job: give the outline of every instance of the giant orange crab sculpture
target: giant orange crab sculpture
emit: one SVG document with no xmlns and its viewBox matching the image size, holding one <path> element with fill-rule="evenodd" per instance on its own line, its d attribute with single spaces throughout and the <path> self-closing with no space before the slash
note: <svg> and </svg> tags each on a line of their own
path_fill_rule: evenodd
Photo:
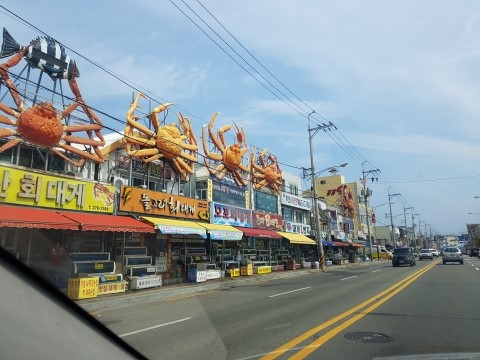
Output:
<svg viewBox="0 0 480 360">
<path fill-rule="evenodd" d="M 214 147 L 210 152 L 207 145 L 207 138 L 205 132 L 205 124 L 202 129 L 202 139 L 205 156 L 205 163 L 210 173 L 221 181 L 228 173 L 238 186 L 244 187 L 248 184 L 250 169 L 242 163 L 245 154 L 249 151 L 244 130 L 235 125 L 236 131 L 237 143 L 227 145 L 223 134 L 231 129 L 233 125 L 225 125 L 218 130 L 218 136 L 214 133 L 213 128 L 218 112 L 211 117 L 208 127 L 208 133 Z"/>
<path fill-rule="evenodd" d="M 140 97 L 145 97 L 142 93 L 138 93 L 131 105 L 126 116 L 127 124 L 124 130 L 126 145 L 126 151 L 129 156 L 139 158 L 146 163 L 163 158 L 169 161 L 175 171 L 185 180 L 194 172 L 194 163 L 198 162 L 197 156 L 198 144 L 192 128 L 190 120 L 178 113 L 178 120 L 183 131 L 183 135 L 175 123 L 161 126 L 158 118 L 158 114 L 164 111 L 173 104 L 167 103 L 160 105 L 153 110 L 149 117 L 154 128 L 154 131 L 137 122 L 137 118 L 134 113 L 139 101 Z"/>
<path fill-rule="evenodd" d="M 5 28 L 3 33 L 4 39 L 2 46 L 1 58 L 13 55 L 7 62 L 0 64 L 0 80 L 6 86 L 16 106 L 15 110 L 0 101 L 0 110 L 8 116 L 0 115 L 0 122 L 11 127 L 0 129 L 0 138 L 8 140 L 0 148 L 0 153 L 5 151 L 23 142 L 46 148 L 73 165 L 78 167 L 83 165 L 86 159 L 99 163 L 105 161 L 98 147 L 104 146 L 105 142 L 101 133 L 102 125 L 101 121 L 86 104 L 81 95 L 76 79 L 80 75 L 75 63 L 65 52 L 65 48 L 50 37 L 41 37 L 34 40 L 27 46 L 19 46 Z M 20 63 L 24 57 L 31 67 L 36 67 L 47 74 L 53 79 L 67 79 L 76 101 L 58 113 L 53 104 L 48 102 L 38 103 L 29 108 L 25 104 L 13 81 L 9 78 L 9 70 Z M 64 125 L 63 121 L 79 106 L 90 120 L 90 124 Z M 76 136 L 72 134 L 83 132 L 85 130 L 87 137 Z M 81 159 L 75 159 L 68 156 L 68 152 L 77 155 Z M 85 150 L 71 145 L 71 144 L 83 145 Z M 94 153 L 90 152 L 88 148 L 93 148 Z M 94 132 L 98 140 L 93 137 Z"/>
<path fill-rule="evenodd" d="M 269 186 L 276 195 L 280 194 L 282 183 L 282 173 L 279 167 L 277 159 L 274 155 L 268 154 L 266 149 L 262 151 L 259 155 L 258 160 L 256 159 L 257 149 L 254 149 L 253 153 L 251 156 L 251 165 L 253 177 L 253 184 L 256 189 L 260 189 L 266 187 L 264 186 Z"/>
<path fill-rule="evenodd" d="M 355 208 L 355 204 L 351 190 L 344 186 L 342 190 L 342 203 L 344 211 L 346 217 L 351 218 L 355 217 L 354 216 Z"/>
</svg>

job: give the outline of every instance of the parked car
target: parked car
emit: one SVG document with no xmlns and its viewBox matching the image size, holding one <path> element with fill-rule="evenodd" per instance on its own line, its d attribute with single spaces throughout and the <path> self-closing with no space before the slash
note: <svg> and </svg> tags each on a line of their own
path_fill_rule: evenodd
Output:
<svg viewBox="0 0 480 360">
<path fill-rule="evenodd" d="M 421 249 L 419 255 L 419 260 L 428 259 L 433 260 L 433 255 L 430 249 Z"/>
<path fill-rule="evenodd" d="M 432 255 L 438 257 L 439 255 L 439 253 L 437 249 L 428 249 L 431 251 Z"/>
<path fill-rule="evenodd" d="M 395 248 L 393 252 L 392 264 L 393 268 L 401 265 L 409 264 L 411 266 L 412 266 L 416 265 L 414 253 L 411 248 L 407 247 L 402 247 L 404 248 Z"/>
<path fill-rule="evenodd" d="M 458 262 L 463 265 L 463 255 L 458 247 L 448 247 L 444 249 L 444 252 L 442 257 L 443 261 L 443 264 L 446 264 L 448 262 Z"/>
<path fill-rule="evenodd" d="M 478 257 L 479 255 L 479 248 L 477 247 L 473 248 L 471 248 L 470 251 L 469 256 L 472 257 Z"/>
</svg>

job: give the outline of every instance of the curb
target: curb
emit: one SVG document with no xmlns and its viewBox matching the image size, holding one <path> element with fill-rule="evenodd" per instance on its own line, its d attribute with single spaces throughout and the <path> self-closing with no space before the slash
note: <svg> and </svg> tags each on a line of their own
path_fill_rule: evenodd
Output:
<svg viewBox="0 0 480 360">
<path fill-rule="evenodd" d="M 119 294 L 105 295 L 99 298 L 79 300 L 75 303 L 88 312 L 94 312 L 135 306 L 168 300 L 203 292 L 226 289 L 236 287 L 246 286 L 259 283 L 263 283 L 271 280 L 289 278 L 318 273 L 323 271 L 317 269 L 298 269 L 294 271 L 282 271 L 253 277 L 225 278 L 214 280 L 210 283 L 199 283 L 197 284 L 185 283 L 150 289 L 139 290 L 142 292 L 130 291 L 124 294 Z M 370 262 L 363 262 L 354 264 L 332 266 L 327 268 L 327 272 L 348 268 L 352 268 L 362 266 L 369 266 Z"/>
</svg>

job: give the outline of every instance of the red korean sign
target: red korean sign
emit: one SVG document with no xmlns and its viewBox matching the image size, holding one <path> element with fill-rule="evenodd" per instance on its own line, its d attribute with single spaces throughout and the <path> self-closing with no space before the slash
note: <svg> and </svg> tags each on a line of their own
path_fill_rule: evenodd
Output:
<svg viewBox="0 0 480 360">
<path fill-rule="evenodd" d="M 278 214 L 265 213 L 253 211 L 253 226 L 254 228 L 270 230 L 279 231 L 283 231 L 283 223 L 282 216 Z"/>
</svg>

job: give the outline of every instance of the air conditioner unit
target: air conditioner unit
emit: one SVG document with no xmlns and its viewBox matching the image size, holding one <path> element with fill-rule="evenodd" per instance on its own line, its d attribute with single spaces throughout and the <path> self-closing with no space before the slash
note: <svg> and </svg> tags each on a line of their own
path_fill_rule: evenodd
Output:
<svg viewBox="0 0 480 360">
<path fill-rule="evenodd" d="M 124 186 L 128 186 L 128 179 L 120 177 L 117 177 L 115 176 L 114 175 L 112 184 L 114 185 L 115 189 L 115 190 L 120 191 L 122 185 Z"/>
</svg>

